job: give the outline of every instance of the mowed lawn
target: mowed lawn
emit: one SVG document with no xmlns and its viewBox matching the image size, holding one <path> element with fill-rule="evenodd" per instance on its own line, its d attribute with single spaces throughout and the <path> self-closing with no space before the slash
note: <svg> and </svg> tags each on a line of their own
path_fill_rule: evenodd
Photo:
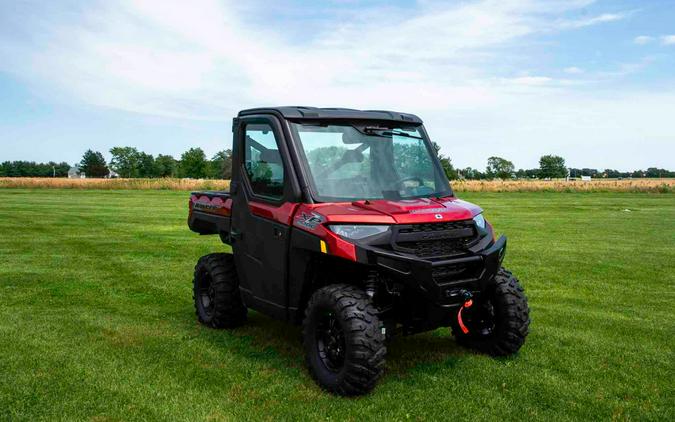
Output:
<svg viewBox="0 0 675 422">
<path fill-rule="evenodd" d="M 513 358 L 495 359 L 457 348 L 447 329 L 395 340 L 389 345 L 386 372 L 374 393 L 358 399 L 337 398 L 321 391 L 304 370 L 299 329 L 249 311 L 249 325 L 233 331 L 210 330 L 197 324 L 192 305 L 191 280 L 193 265 L 202 254 L 226 250 L 216 237 L 200 237 L 186 228 L 187 192 L 141 191 L 13 190 L 0 190 L 0 420 L 185 420 L 300 419 L 355 420 L 387 419 L 439 420 L 464 419 L 501 420 L 630 419 L 675 420 L 675 194 L 466 193 L 460 197 L 480 204 L 497 231 L 510 236 L 506 264 L 522 280 L 531 303 L 531 334 L 521 352 Z"/>
</svg>

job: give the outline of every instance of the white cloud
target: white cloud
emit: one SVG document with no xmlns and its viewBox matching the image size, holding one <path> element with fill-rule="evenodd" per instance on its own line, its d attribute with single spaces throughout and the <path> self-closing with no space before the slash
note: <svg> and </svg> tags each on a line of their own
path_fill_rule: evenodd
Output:
<svg viewBox="0 0 675 422">
<path fill-rule="evenodd" d="M 596 96 L 587 91 L 576 91 L 572 82 L 508 69 L 528 37 L 624 19 L 627 14 L 604 14 L 579 20 L 561 20 L 559 16 L 582 9 L 589 1 L 519 2 L 490 0 L 449 5 L 433 1 L 421 2 L 415 12 L 389 7 L 354 12 L 338 22 L 327 23 L 324 31 L 290 42 L 285 31 L 267 26 L 266 22 L 242 17 L 236 2 L 200 1 L 198 5 L 176 0 L 127 0 L 114 5 L 107 2 L 91 4 L 80 21 L 64 23 L 43 15 L 40 28 L 29 38 L 0 42 L 0 56 L 12 59 L 0 63 L 0 68 L 89 104 L 147 114 L 195 119 L 227 120 L 239 109 L 260 105 L 289 104 L 399 109 L 419 114 L 429 122 L 429 130 L 457 164 L 477 166 L 486 158 L 475 147 L 513 156 L 527 152 L 519 166 L 536 165 L 536 154 L 561 150 L 572 144 L 588 154 L 605 155 L 587 146 L 640 139 L 640 133 L 674 135 L 670 120 L 661 121 L 662 111 L 675 103 L 670 95 L 653 99 L 642 93 L 643 104 L 637 103 L 628 91 L 623 98 Z M 564 72 L 579 75 L 583 70 L 570 66 Z"/>
<path fill-rule="evenodd" d="M 574 66 L 570 67 L 568 67 L 563 69 L 564 72 L 570 74 L 583 74 L 584 72 L 584 70 L 578 67 Z"/>
<path fill-rule="evenodd" d="M 664 45 L 675 45 L 675 35 L 665 35 L 661 37 L 661 43 Z"/>
<path fill-rule="evenodd" d="M 653 41 L 654 39 L 653 37 L 644 35 L 640 35 L 640 36 L 635 37 L 633 41 L 635 44 L 642 45 L 647 44 Z"/>
<path fill-rule="evenodd" d="M 502 84 L 541 85 L 550 81 L 544 77 L 503 78 L 485 70 L 500 54 L 500 49 L 509 46 L 528 35 L 549 31 L 556 26 L 556 14 L 577 10 L 589 2 L 549 2 L 547 8 L 536 2 L 479 1 L 450 6 L 436 2 L 424 2 L 416 13 L 391 8 L 379 8 L 352 14 L 350 19 L 335 23 L 301 45 L 285 41 L 283 32 L 266 27 L 263 22 L 244 21 L 237 13 L 236 3 L 205 0 L 199 2 L 199 7 L 176 0 L 125 0 L 117 4 L 102 2 L 90 7 L 77 25 L 50 23 L 33 44 L 19 45 L 17 50 L 30 52 L 14 70 L 24 76 L 45 81 L 92 104 L 151 114 L 217 119 L 241 106 L 275 102 L 286 103 L 300 102 L 324 104 L 339 103 L 367 106 L 385 104 L 415 106 L 409 99 L 426 97 L 419 105 L 426 109 L 437 106 L 430 99 L 467 105 L 486 103 L 493 95 L 494 87 L 486 86 L 493 77 L 498 76 Z M 620 19 L 620 14 L 606 14 L 580 21 L 571 21 L 559 26 L 576 27 Z"/>
<path fill-rule="evenodd" d="M 634 38 L 633 43 L 643 45 L 655 41 L 656 39 L 655 37 L 642 35 Z M 662 45 L 675 45 L 675 35 L 663 35 L 659 37 L 659 38 Z"/>
<path fill-rule="evenodd" d="M 509 80 L 518 85 L 544 85 L 550 83 L 552 80 L 552 78 L 544 76 L 524 76 L 515 78 Z"/>
<path fill-rule="evenodd" d="M 602 23 L 611 22 L 621 20 L 627 17 L 629 13 L 606 13 L 597 16 L 586 18 L 574 20 L 562 20 L 558 22 L 558 27 L 563 29 L 576 28 L 581 28 L 590 26 Z"/>
</svg>

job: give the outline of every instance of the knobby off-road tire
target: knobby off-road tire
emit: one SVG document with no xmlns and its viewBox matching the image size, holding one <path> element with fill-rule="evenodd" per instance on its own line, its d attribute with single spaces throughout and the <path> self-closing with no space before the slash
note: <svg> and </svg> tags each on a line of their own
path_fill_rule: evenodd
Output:
<svg viewBox="0 0 675 422">
<path fill-rule="evenodd" d="M 493 286 L 489 289 L 486 296 L 474 301 L 472 308 L 464 309 L 466 317 L 465 324 L 469 330 L 469 334 L 464 334 L 458 324 L 453 325 L 452 330 L 457 342 L 462 345 L 493 356 L 504 356 L 516 353 L 524 343 L 529 330 L 530 323 L 528 302 L 523 289 L 516 277 L 508 270 L 501 268 L 495 277 Z"/>
<path fill-rule="evenodd" d="M 215 253 L 201 257 L 195 267 L 193 285 L 193 296 L 196 314 L 200 323 L 213 328 L 232 328 L 240 326 L 246 322 L 247 314 L 247 309 L 243 302 L 239 288 L 239 284 L 233 256 L 225 253 Z"/>
<path fill-rule="evenodd" d="M 372 390 L 383 372 L 386 350 L 377 311 L 364 291 L 356 287 L 344 284 L 335 284 L 317 290 L 312 296 L 307 306 L 303 323 L 303 340 L 306 358 L 306 363 L 313 378 L 321 387 L 332 393 L 345 396 L 363 395 Z"/>
</svg>

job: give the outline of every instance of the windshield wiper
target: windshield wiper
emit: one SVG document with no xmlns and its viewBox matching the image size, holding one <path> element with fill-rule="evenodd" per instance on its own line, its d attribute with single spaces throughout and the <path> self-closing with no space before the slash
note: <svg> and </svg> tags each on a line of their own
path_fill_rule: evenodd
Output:
<svg viewBox="0 0 675 422">
<path fill-rule="evenodd" d="M 412 135 L 406 132 L 396 131 L 391 129 L 387 129 L 378 127 L 365 127 L 363 130 L 367 135 L 385 137 L 389 137 L 394 135 L 399 136 L 410 138 L 419 139 L 424 139 L 419 136 Z"/>
</svg>

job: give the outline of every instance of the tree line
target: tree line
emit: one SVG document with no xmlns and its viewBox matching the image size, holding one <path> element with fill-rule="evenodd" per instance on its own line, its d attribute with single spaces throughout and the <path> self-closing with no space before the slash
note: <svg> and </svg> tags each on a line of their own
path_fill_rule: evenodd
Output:
<svg viewBox="0 0 675 422">
<path fill-rule="evenodd" d="M 201 148 L 192 148 L 182 154 L 178 161 L 173 156 L 160 154 L 156 157 L 131 147 L 115 147 L 110 150 L 111 160 L 107 165 L 101 153 L 89 150 L 85 153 L 79 165 L 80 170 L 89 177 L 104 177 L 112 171 L 116 177 L 131 178 L 149 178 L 172 177 L 204 179 L 202 178 L 223 179 L 229 179 L 231 174 L 232 153 L 230 149 L 217 152 L 210 160 Z"/>
<path fill-rule="evenodd" d="M 101 152 L 91 150 L 87 150 L 80 161 L 74 166 L 78 175 L 95 178 L 112 177 L 137 178 L 159 178 L 163 177 L 229 179 L 231 174 L 232 151 L 228 149 L 217 153 L 209 159 L 201 148 L 192 148 L 182 154 L 179 160 L 169 155 L 160 154 L 156 156 L 140 151 L 133 147 L 115 147 L 110 150 L 111 159 L 108 163 Z M 71 167 L 68 163 L 39 163 L 24 161 L 7 161 L 0 164 L 0 177 L 66 177 Z"/>
<path fill-rule="evenodd" d="M 600 170 L 589 168 L 568 168 L 563 157 L 555 155 L 545 155 L 540 158 L 538 168 L 516 170 L 513 162 L 501 157 L 492 156 L 488 158 L 485 171 L 468 167 L 460 169 L 455 169 L 448 158 L 438 154 L 443 167 L 450 180 L 461 179 L 475 180 L 506 179 L 534 179 L 579 178 L 583 176 L 589 176 L 593 178 L 671 178 L 675 177 L 675 171 L 651 167 L 646 170 L 622 171 L 611 169 Z"/>
<path fill-rule="evenodd" d="M 164 177 L 226 179 L 231 179 L 232 151 L 228 149 L 220 151 L 209 159 L 201 148 L 192 148 L 182 154 L 180 159 L 161 154 L 154 156 L 132 147 L 115 147 L 110 149 L 111 159 L 108 163 L 99 151 L 87 150 L 80 161 L 75 166 L 79 174 L 89 177 L 158 178 Z M 465 179 L 473 180 L 492 179 L 539 179 L 590 176 L 594 178 L 675 178 L 675 171 L 651 167 L 646 170 L 622 171 L 610 169 L 601 170 L 589 168 L 568 168 L 563 157 L 552 155 L 544 155 L 540 159 L 538 168 L 516 170 L 513 162 L 501 157 L 493 156 L 488 158 L 485 170 L 470 168 L 454 168 L 450 158 L 440 153 L 440 146 L 434 143 L 442 167 L 450 180 Z M 0 164 L 0 177 L 66 177 L 71 167 L 68 163 L 60 162 L 39 163 L 26 161 L 6 161 Z"/>
<path fill-rule="evenodd" d="M 0 164 L 0 177 L 66 177 L 71 166 L 65 162 L 58 163 L 54 162 L 42 163 L 38 163 L 30 161 L 6 161 L 1 163 Z"/>
</svg>

